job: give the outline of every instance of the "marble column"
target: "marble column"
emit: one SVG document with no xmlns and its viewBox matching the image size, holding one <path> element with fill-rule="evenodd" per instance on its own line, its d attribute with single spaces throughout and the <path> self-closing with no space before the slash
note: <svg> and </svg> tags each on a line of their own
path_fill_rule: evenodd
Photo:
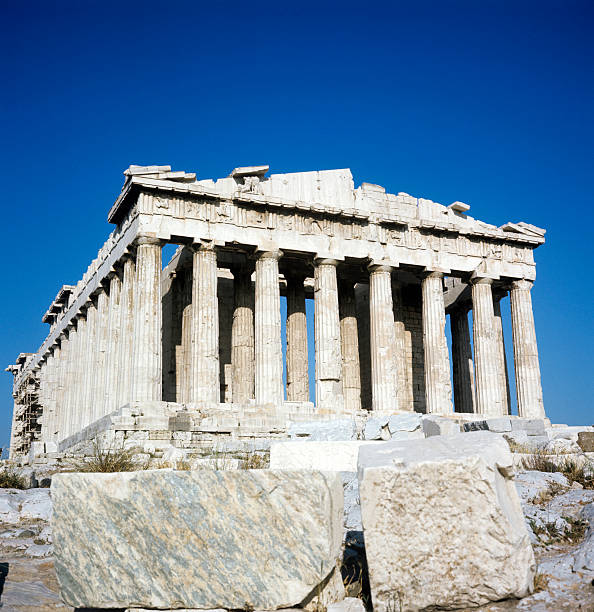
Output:
<svg viewBox="0 0 594 612">
<path fill-rule="evenodd" d="M 80 388 L 80 376 L 78 371 L 81 359 L 79 348 L 80 335 L 79 330 L 80 319 L 76 316 L 72 319 L 69 337 L 69 351 L 67 377 L 67 384 L 66 388 L 67 396 L 64 427 L 64 434 L 63 438 L 70 436 L 74 431 L 75 421 L 77 417 L 80 403 L 78 402 L 77 392 Z"/>
<path fill-rule="evenodd" d="M 39 389 L 39 401 L 42 406 L 42 415 L 38 422 L 41 422 L 41 440 L 44 441 L 48 440 L 49 436 L 49 429 L 51 418 L 51 407 L 49 404 L 50 393 L 49 389 L 51 385 L 51 368 L 52 356 L 50 352 L 45 358 L 45 362 L 41 362 L 41 367 L 39 377 L 40 382 Z"/>
<path fill-rule="evenodd" d="M 231 396 L 233 403 L 244 403 L 254 398 L 254 296 L 251 278 L 252 268 L 247 266 L 237 267 L 232 270 L 234 277 L 234 305 L 231 334 L 232 391 Z"/>
<path fill-rule="evenodd" d="M 502 318 L 500 302 L 502 298 L 506 296 L 508 292 L 502 293 L 499 291 L 493 293 L 494 322 L 498 352 L 498 362 L 499 384 L 502 390 L 502 408 L 503 414 L 511 414 L 511 406 L 509 380 L 503 330 Z"/>
<path fill-rule="evenodd" d="M 472 285 L 474 358 L 475 367 L 476 413 L 489 416 L 501 416 L 505 414 L 503 407 L 503 394 L 504 390 L 501 386 L 501 381 L 498 368 L 499 356 L 498 340 L 495 325 L 492 290 L 492 279 L 486 278 L 476 278 L 471 281 Z"/>
<path fill-rule="evenodd" d="M 517 280 L 512 282 L 510 294 L 515 374 L 519 416 L 531 418 L 545 418 L 537 343 L 531 297 L 532 281 L 526 280 Z"/>
<path fill-rule="evenodd" d="M 443 272 L 429 272 L 422 281 L 422 315 L 425 368 L 425 385 L 426 413 L 431 414 L 449 414 L 453 413 L 450 373 L 449 355 L 445 330 L 446 318 L 443 291 Z"/>
<path fill-rule="evenodd" d="M 304 283 L 305 277 L 301 275 L 285 274 L 287 285 L 287 291 L 286 295 L 287 305 L 286 335 L 287 401 L 305 402 L 309 401 L 309 384 L 306 303 Z"/>
<path fill-rule="evenodd" d="M 279 406 L 284 401 L 283 384 L 283 365 L 280 309 L 279 272 L 278 261 L 282 254 L 279 250 L 261 252 L 256 261 L 255 296 L 255 395 L 256 403 L 261 404 L 270 403 Z"/>
<path fill-rule="evenodd" d="M 135 258 L 128 252 L 123 257 L 122 285 L 120 299 L 120 320 L 119 327 L 121 336 L 118 349 L 117 364 L 117 391 L 114 409 L 120 408 L 131 400 L 132 361 L 134 324 L 134 287 L 136 272 Z"/>
<path fill-rule="evenodd" d="M 79 430 L 94 421 L 95 401 L 95 393 L 97 374 L 97 324 L 98 320 L 97 311 L 97 306 L 95 302 L 96 296 L 91 296 L 87 304 L 86 315 L 86 321 L 81 319 L 80 323 L 85 329 L 85 338 L 81 347 L 82 351 L 81 367 L 83 368 L 81 379 L 83 382 L 84 390 L 80 395 L 80 408 L 77 415 L 76 423 Z"/>
<path fill-rule="evenodd" d="M 369 268 L 370 272 L 369 281 L 370 340 L 372 411 L 391 412 L 398 409 L 398 403 L 396 382 L 397 378 L 395 358 L 395 334 L 391 276 L 392 266 L 371 264 Z"/>
<path fill-rule="evenodd" d="M 353 414 L 361 409 L 361 379 L 358 336 L 357 313 L 354 284 L 351 280 L 346 280 L 339 283 L 339 307 L 342 362 L 342 373 L 345 413 Z"/>
<path fill-rule="evenodd" d="M 412 393 L 412 386 L 409 382 L 408 370 L 409 366 L 407 357 L 406 340 L 406 326 L 404 320 L 404 310 L 402 294 L 402 287 L 400 282 L 392 281 L 393 312 L 395 333 L 394 358 L 396 383 L 398 404 L 399 410 L 414 411 L 414 403 Z"/>
<path fill-rule="evenodd" d="M 109 277 L 109 304 L 105 370 L 104 383 L 104 394 L 103 415 L 108 414 L 117 408 L 117 392 L 119 368 L 120 342 L 121 338 L 120 331 L 121 317 L 120 308 L 121 302 L 122 280 L 118 274 L 114 270 Z"/>
<path fill-rule="evenodd" d="M 48 393 L 49 417 L 46 426 L 48 436 L 47 441 L 54 442 L 55 438 L 55 432 L 56 428 L 55 424 L 57 403 L 57 382 L 59 355 L 59 346 L 55 343 L 49 358 L 49 382 Z"/>
<path fill-rule="evenodd" d="M 59 405 L 58 401 L 59 389 L 60 368 L 61 350 L 60 346 L 57 342 L 54 345 L 51 357 L 51 384 L 49 393 L 50 397 L 51 416 L 46 426 L 48 436 L 47 440 L 51 442 L 56 442 L 57 426 L 57 421 Z"/>
<path fill-rule="evenodd" d="M 66 327 L 61 336 L 61 351 L 60 368 L 58 388 L 58 400 L 57 429 L 58 433 L 57 438 L 58 443 L 65 437 L 68 409 L 68 381 L 70 338 L 71 328 Z"/>
<path fill-rule="evenodd" d="M 179 402 L 186 403 L 191 401 L 190 391 L 191 383 L 190 379 L 191 365 L 192 323 L 192 302 L 193 270 L 191 265 L 189 269 L 185 268 L 182 272 L 184 280 L 182 295 L 183 310 L 182 315 L 182 337 L 180 361 L 180 397 Z"/>
<path fill-rule="evenodd" d="M 105 394 L 106 390 L 105 385 L 106 365 L 108 345 L 109 305 L 109 298 L 104 286 L 99 289 L 97 296 L 97 312 L 95 350 L 95 373 L 93 381 L 92 402 L 92 411 L 89 415 L 89 423 L 97 420 L 102 417 L 105 403 Z"/>
<path fill-rule="evenodd" d="M 141 236 L 136 239 L 136 270 L 134 286 L 134 321 L 132 367 L 132 384 L 131 401 L 161 401 L 162 393 L 162 356 L 161 327 L 162 323 L 160 278 L 162 267 L 161 241 L 153 237 Z"/>
<path fill-rule="evenodd" d="M 220 403 L 219 338 L 219 325 L 217 287 L 217 260 L 215 248 L 212 242 L 194 246 L 193 253 L 192 314 L 191 345 L 190 402 L 199 402 Z"/>
<path fill-rule="evenodd" d="M 469 305 L 462 305 L 451 312 L 450 317 L 452 344 L 452 356 L 454 403 L 456 412 L 463 413 L 473 413 L 475 392 L 474 383 L 474 370 L 468 318 Z"/>
<path fill-rule="evenodd" d="M 333 259 L 316 259 L 314 274 L 314 321 L 315 343 L 315 373 L 316 387 L 315 391 L 316 409 L 340 414 L 344 412 L 344 405 L 339 307 L 338 300 L 337 274 L 336 267 L 338 262 Z"/>
</svg>

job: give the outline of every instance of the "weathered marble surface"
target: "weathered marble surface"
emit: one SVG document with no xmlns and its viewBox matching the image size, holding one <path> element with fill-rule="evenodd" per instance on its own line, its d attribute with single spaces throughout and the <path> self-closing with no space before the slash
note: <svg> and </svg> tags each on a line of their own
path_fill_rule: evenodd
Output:
<svg viewBox="0 0 594 612">
<path fill-rule="evenodd" d="M 306 471 L 290 472 L 259 470 L 233 472 L 201 470 L 196 472 L 152 471 L 114 474 L 60 474 L 51 483 L 54 504 L 53 527 L 56 569 L 63 599 L 74 607 L 227 608 L 275 609 L 300 604 L 332 571 L 340 554 L 343 501 L 340 475 Z"/>
<path fill-rule="evenodd" d="M 512 458 L 507 444 L 500 435 L 489 432 L 472 432 L 458 435 L 433 437 L 423 440 L 403 441 L 364 446 L 360 449 L 358 465 L 361 508 L 374 611 L 384 612 L 390 609 L 417 610 L 432 606 L 451 608 L 473 606 L 508 597 L 523 597 L 532 590 L 535 562 L 520 503 L 512 478 Z"/>
</svg>

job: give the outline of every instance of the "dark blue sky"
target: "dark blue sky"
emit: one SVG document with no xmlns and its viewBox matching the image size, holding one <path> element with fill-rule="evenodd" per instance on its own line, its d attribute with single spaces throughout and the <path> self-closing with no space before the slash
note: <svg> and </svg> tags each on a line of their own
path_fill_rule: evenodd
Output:
<svg viewBox="0 0 594 612">
<path fill-rule="evenodd" d="M 364 180 L 447 204 L 457 199 L 471 204 L 474 217 L 497 224 L 521 219 L 548 229 L 547 244 L 536 251 L 538 277 L 533 294 L 547 414 L 556 422 L 589 423 L 593 422 L 592 227 L 594 48 L 594 3 L 583 1 L 536 2 L 292 3 L 109 2 L 5 3 L 0 35 L 3 63 L 2 127 L 3 145 L 0 151 L 4 229 L 2 256 L 5 266 L 0 305 L 2 364 L 12 363 L 19 351 L 36 351 L 47 331 L 40 319 L 61 284 L 77 282 L 110 230 L 105 217 L 123 182 L 122 171 L 131 163 L 157 163 L 197 172 L 200 178 L 224 176 L 235 166 L 268 163 L 275 172 L 351 167 L 357 184 Z M 8 442 L 12 406 L 10 374 L 5 374 L 0 385 L 0 446 Z"/>
</svg>

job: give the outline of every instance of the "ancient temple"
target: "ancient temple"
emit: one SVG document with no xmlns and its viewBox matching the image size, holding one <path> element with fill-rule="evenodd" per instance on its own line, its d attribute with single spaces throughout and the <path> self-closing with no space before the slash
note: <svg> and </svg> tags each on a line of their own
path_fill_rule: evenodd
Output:
<svg viewBox="0 0 594 612">
<path fill-rule="evenodd" d="M 530 289 L 535 278 L 534 249 L 544 242 L 544 230 L 523 222 L 493 226 L 468 216 L 469 205 L 457 201 L 447 206 L 403 193 L 389 194 L 381 186 L 365 183 L 356 189 L 349 169 L 268 175 L 268 166 L 236 168 L 226 179 L 197 180 L 194 173 L 172 171 L 169 166 L 131 166 L 125 172 L 125 183 L 107 218 L 115 228 L 78 284 L 62 286 L 42 320 L 50 325 L 49 335 L 35 354 L 23 353 L 8 369 L 14 374 L 14 410 L 10 456 L 27 455 L 35 443 L 41 452 L 69 448 L 87 431 L 89 435 L 125 406 L 149 406 L 153 420 L 187 413 L 204 415 L 260 414 L 292 419 L 409 411 L 438 414 L 507 415 L 511 410 L 500 301 L 509 291 L 518 416 L 545 417 Z M 308 343 L 306 300 L 313 298 L 315 343 Z M 163 267 L 162 250 L 167 243 L 179 245 L 170 261 Z M 315 353 L 315 389 L 310 389 L 308 353 Z M 281 334 L 281 296 L 286 299 L 286 345 Z M 445 325 L 450 314 L 452 364 Z"/>
</svg>

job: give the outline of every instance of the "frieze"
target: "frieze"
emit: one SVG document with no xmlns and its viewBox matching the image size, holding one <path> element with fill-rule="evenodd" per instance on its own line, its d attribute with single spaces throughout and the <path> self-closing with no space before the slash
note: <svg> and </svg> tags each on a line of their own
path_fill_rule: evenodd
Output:
<svg viewBox="0 0 594 612">
<path fill-rule="evenodd" d="M 336 215 L 328 215 L 324 207 L 297 202 L 294 207 L 274 208 L 258 204 L 200 197 L 167 198 L 160 195 L 153 198 L 152 207 L 145 201 L 143 208 L 150 208 L 152 213 L 223 224 L 286 232 L 296 232 L 305 236 L 323 236 L 348 240 L 359 240 L 412 249 L 507 261 L 517 263 L 533 264 L 532 248 L 487 235 L 483 232 L 479 235 L 462 232 L 450 227 L 438 227 L 433 223 L 396 223 L 392 220 L 372 222 L 365 218 L 343 217 Z"/>
</svg>

